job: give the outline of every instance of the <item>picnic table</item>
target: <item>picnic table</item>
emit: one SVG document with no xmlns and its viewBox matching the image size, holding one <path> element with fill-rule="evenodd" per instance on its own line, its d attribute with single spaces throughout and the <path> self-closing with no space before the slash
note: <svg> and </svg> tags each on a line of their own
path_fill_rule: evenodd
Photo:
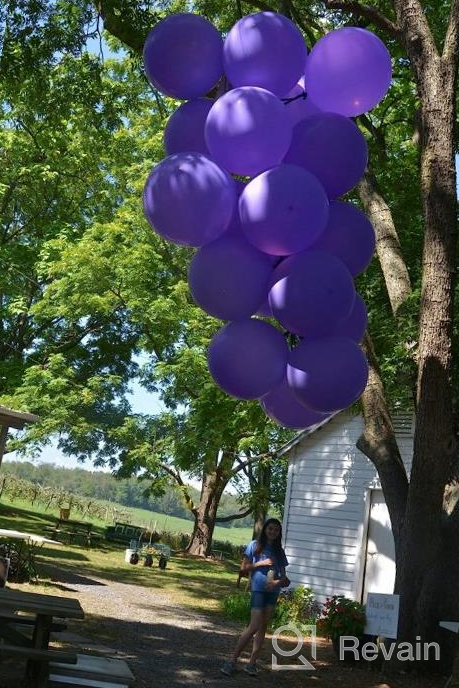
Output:
<svg viewBox="0 0 459 688">
<path fill-rule="evenodd" d="M 66 664 L 77 664 L 77 655 L 72 651 L 49 648 L 50 635 L 54 619 L 84 619 L 84 613 L 79 601 L 71 598 L 25 592 L 8 588 L 0 590 L 0 638 L 2 642 L 0 646 L 0 654 L 11 655 L 25 660 L 27 664 L 26 672 L 29 685 L 39 687 L 47 685 L 47 681 L 49 662 L 54 661 Z M 26 631 L 32 627 L 32 636 Z"/>
<path fill-rule="evenodd" d="M 77 538 L 82 538 L 86 543 L 88 547 L 90 547 L 94 538 L 92 531 L 93 527 L 92 523 L 81 521 L 59 518 L 53 526 L 49 526 L 46 528 L 50 535 L 53 539 L 59 536 L 66 536 L 70 545 Z"/>
<path fill-rule="evenodd" d="M 25 576 L 26 580 L 30 579 L 37 580 L 38 576 L 36 567 L 35 558 L 38 551 L 46 544 L 50 544 L 54 545 L 59 544 L 54 540 L 35 534 L 13 530 L 4 529 L 0 529 L 0 539 L 8 541 L 0 547 L 0 555 L 7 557 L 11 560 L 10 565 L 11 574 L 8 579 L 19 581 Z M 15 541 L 19 541 L 19 545 L 15 545 Z"/>
</svg>

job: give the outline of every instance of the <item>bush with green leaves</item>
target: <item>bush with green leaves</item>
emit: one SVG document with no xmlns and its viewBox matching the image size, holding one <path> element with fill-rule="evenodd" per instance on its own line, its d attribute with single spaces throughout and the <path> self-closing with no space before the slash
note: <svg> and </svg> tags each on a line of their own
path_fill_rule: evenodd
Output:
<svg viewBox="0 0 459 688">
<path fill-rule="evenodd" d="M 327 637 L 333 640 L 338 638 L 343 635 L 359 637 L 363 635 L 365 624 L 365 605 L 340 595 L 336 595 L 325 600 L 321 617 L 317 620 L 317 629 L 319 634 Z"/>
<path fill-rule="evenodd" d="M 232 593 L 224 597 L 221 602 L 221 607 L 224 614 L 227 618 L 245 623 L 249 623 L 251 614 L 250 597 L 250 592 L 242 592 Z"/>
<path fill-rule="evenodd" d="M 298 586 L 297 588 L 281 591 L 270 626 L 273 629 L 289 624 L 297 625 L 302 624 L 314 624 L 320 612 L 320 605 L 315 601 L 312 589 L 304 586 Z M 232 619 L 246 623 L 250 621 L 250 591 L 229 594 L 222 599 L 222 609 L 225 616 Z"/>
<path fill-rule="evenodd" d="M 295 588 L 290 588 L 281 592 L 275 610 L 273 621 L 273 625 L 278 626 L 289 624 L 297 625 L 302 624 L 315 624 L 321 610 L 320 604 L 315 601 L 312 588 L 301 585 Z"/>
</svg>

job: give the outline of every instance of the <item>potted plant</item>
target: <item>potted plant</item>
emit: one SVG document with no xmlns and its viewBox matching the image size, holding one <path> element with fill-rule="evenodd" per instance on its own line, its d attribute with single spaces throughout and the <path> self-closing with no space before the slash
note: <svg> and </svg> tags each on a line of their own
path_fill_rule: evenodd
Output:
<svg viewBox="0 0 459 688">
<path fill-rule="evenodd" d="M 340 642 L 340 636 L 352 636 L 360 640 L 364 637 L 365 617 L 365 605 L 340 595 L 336 595 L 327 599 L 323 606 L 322 614 L 317 623 L 318 633 L 331 639 L 335 652 L 338 658 L 346 662 L 351 663 L 355 662 L 355 653 L 350 649 L 344 652 L 342 659 L 339 652 Z"/>
</svg>

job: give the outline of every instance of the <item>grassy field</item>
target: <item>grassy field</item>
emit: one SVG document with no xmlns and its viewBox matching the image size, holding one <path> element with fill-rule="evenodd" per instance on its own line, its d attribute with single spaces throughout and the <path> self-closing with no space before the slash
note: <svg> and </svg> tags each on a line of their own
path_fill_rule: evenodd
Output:
<svg viewBox="0 0 459 688">
<path fill-rule="evenodd" d="M 74 575 L 102 577 L 110 580 L 166 590 L 177 603 L 183 603 L 197 610 L 204 610 L 217 613 L 220 609 L 219 600 L 229 592 L 234 592 L 240 562 L 227 559 L 222 561 L 179 555 L 173 555 L 164 571 L 158 568 L 156 561 L 152 568 L 146 568 L 141 565 L 133 566 L 124 562 L 125 544 L 108 542 L 103 538 L 104 524 L 95 525 L 95 533 L 101 536 L 94 547 L 89 548 L 75 544 L 69 545 L 65 542 L 43 547 L 36 558 L 40 580 L 38 584 L 32 586 L 35 591 L 55 593 L 59 594 L 55 584 L 56 572 L 66 571 Z M 3 500 L 0 504 L 0 528 L 47 535 L 45 528 L 53 523 L 53 516 L 29 505 L 20 505 L 18 500 L 12 505 Z"/>
<path fill-rule="evenodd" d="M 130 516 L 130 520 L 133 524 L 147 527 L 154 528 L 159 532 L 173 532 L 192 533 L 193 521 L 151 511 L 123 506 L 110 503 L 111 507 L 118 507 L 120 511 L 126 511 Z M 214 539 L 221 541 L 227 541 L 236 545 L 243 545 L 249 543 L 252 538 L 252 529 L 248 528 L 227 528 L 216 526 L 214 533 Z M 6 497 L 2 497 L 2 503 L 21 509 L 26 509 L 34 512 L 41 513 L 43 507 L 39 506 L 31 506 L 29 502 L 17 499 L 13 502 Z M 110 524 L 98 519 L 90 518 L 89 520 L 101 528 Z M 47 514 L 51 516 L 58 516 L 58 511 L 55 509 L 50 509 Z M 71 515 L 71 518 L 80 519 L 81 515 L 77 512 Z"/>
</svg>

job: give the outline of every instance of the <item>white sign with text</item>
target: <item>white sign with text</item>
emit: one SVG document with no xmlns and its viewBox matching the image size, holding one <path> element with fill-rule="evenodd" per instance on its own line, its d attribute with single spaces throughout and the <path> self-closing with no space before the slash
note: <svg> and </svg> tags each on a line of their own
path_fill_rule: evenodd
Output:
<svg viewBox="0 0 459 688">
<path fill-rule="evenodd" d="M 380 636 L 397 639 L 399 611 L 399 595 L 391 594 L 369 593 L 366 602 L 366 623 L 364 632 L 369 635 L 376 636 Z"/>
</svg>

